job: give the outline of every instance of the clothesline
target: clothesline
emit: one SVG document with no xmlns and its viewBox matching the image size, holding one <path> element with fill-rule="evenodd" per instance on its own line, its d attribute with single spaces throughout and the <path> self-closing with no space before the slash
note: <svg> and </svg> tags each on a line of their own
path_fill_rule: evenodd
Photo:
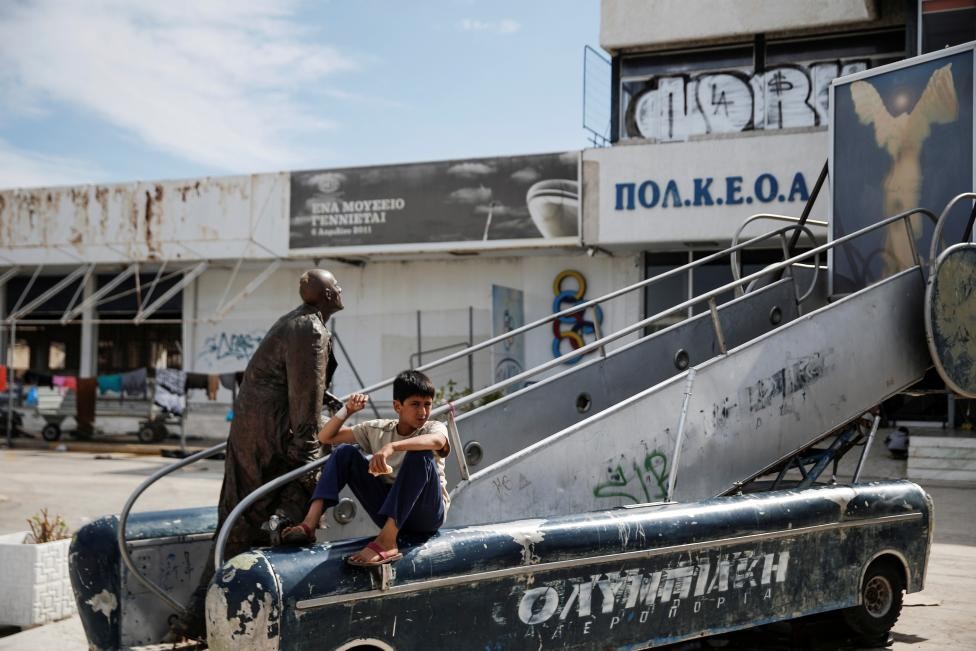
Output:
<svg viewBox="0 0 976 651">
<path fill-rule="evenodd" d="M 64 392 L 72 389 L 80 396 L 85 393 L 85 402 L 95 398 L 94 388 L 101 395 L 117 393 L 121 401 L 126 396 L 144 399 L 148 397 L 148 381 L 150 369 L 140 368 L 124 373 L 98 375 L 94 378 L 25 371 L 20 381 L 24 386 L 58 388 Z M 187 391 L 200 389 L 206 391 L 209 400 L 215 402 L 220 386 L 235 391 L 243 379 L 243 371 L 215 374 L 187 372 L 178 369 L 158 368 L 154 370 L 155 377 L 153 402 L 162 408 L 176 415 L 182 415 L 186 408 Z M 8 367 L 0 364 L 0 391 L 8 391 Z"/>
</svg>

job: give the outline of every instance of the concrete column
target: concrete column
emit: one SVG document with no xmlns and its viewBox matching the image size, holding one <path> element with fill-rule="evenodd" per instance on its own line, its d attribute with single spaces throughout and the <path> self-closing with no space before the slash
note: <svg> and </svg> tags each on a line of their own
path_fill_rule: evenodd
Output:
<svg viewBox="0 0 976 651">
<path fill-rule="evenodd" d="M 193 356 L 195 350 L 196 324 L 198 304 L 197 300 L 199 277 L 182 290 L 182 332 L 181 341 L 183 365 L 183 371 L 196 371 Z"/>
<path fill-rule="evenodd" d="M 7 356 L 8 350 L 9 332 L 5 323 L 0 329 L 0 363 L 9 365 L 12 361 Z M 0 286 L 0 324 L 6 317 L 6 285 Z"/>
<path fill-rule="evenodd" d="M 97 311 L 95 305 L 89 305 L 82 311 L 81 340 L 79 368 L 79 377 L 93 377 L 97 375 L 97 360 L 98 326 L 93 322 L 97 315 Z M 85 284 L 82 301 L 88 299 L 96 290 L 96 279 L 94 273 Z"/>
</svg>

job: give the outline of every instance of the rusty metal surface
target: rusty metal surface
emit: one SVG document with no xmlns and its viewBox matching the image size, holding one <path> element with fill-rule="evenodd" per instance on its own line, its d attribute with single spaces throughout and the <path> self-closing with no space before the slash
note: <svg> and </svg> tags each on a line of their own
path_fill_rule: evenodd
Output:
<svg viewBox="0 0 976 651">
<path fill-rule="evenodd" d="M 939 257 L 929 278 L 925 298 L 925 322 L 928 345 L 936 369 L 949 388 L 962 396 L 976 399 L 976 244 L 957 244 L 945 250 Z"/>
<path fill-rule="evenodd" d="M 349 567 L 343 559 L 366 541 L 348 541 L 301 548 L 275 548 L 242 555 L 225 564 L 211 585 L 207 602 L 210 649 L 335 649 L 355 639 L 369 639 L 398 648 L 502 649 L 641 648 L 856 605 L 864 571 L 878 557 L 897 559 L 912 592 L 922 589 L 931 520 L 927 495 L 916 485 L 903 481 L 717 498 L 693 504 L 621 509 L 547 519 L 524 520 L 443 531 L 425 542 L 400 546 L 405 557 L 382 571 Z"/>
<path fill-rule="evenodd" d="M 223 259 L 247 255 L 255 258 L 284 256 L 287 252 L 287 173 L 192 180 L 11 190 L 0 192 L 0 258 L 7 264 L 76 264 L 81 260 L 100 263 L 131 261 Z"/>
</svg>

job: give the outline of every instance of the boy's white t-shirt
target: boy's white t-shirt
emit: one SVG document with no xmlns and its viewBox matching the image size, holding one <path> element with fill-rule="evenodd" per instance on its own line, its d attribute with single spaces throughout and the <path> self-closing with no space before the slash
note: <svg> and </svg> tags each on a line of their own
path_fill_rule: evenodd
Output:
<svg viewBox="0 0 976 651">
<path fill-rule="evenodd" d="M 436 421 L 427 421 L 423 426 L 407 436 L 400 436 L 396 428 L 398 419 L 375 419 L 356 424 L 351 428 L 356 442 L 366 454 L 373 454 L 386 444 L 405 440 L 420 435 L 432 433 L 440 433 L 448 440 L 447 428 L 443 423 Z M 433 456 L 438 472 L 445 514 L 450 504 L 450 499 L 447 487 L 444 459 L 450 454 L 450 445 L 448 441 L 443 449 L 433 451 Z M 393 468 L 393 473 L 378 476 L 387 483 L 393 484 L 406 453 L 401 451 L 392 453 L 387 459 L 388 465 Z"/>
</svg>

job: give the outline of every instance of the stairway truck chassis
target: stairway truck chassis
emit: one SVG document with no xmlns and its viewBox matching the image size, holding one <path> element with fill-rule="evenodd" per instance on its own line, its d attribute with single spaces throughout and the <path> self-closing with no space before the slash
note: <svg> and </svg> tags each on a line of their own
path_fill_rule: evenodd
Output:
<svg viewBox="0 0 976 651">
<path fill-rule="evenodd" d="M 913 593 L 923 588 L 932 530 L 932 507 L 930 497 L 913 483 L 901 481 L 722 497 L 694 503 L 648 505 L 546 519 L 524 520 L 444 530 L 425 542 L 403 547 L 404 559 L 372 570 L 348 566 L 344 558 L 362 546 L 363 540 L 318 544 L 306 549 L 270 548 L 235 556 L 217 572 L 206 599 L 210 649 L 484 649 L 647 648 L 827 611 L 838 611 L 856 633 L 883 636 L 899 616 L 902 589 Z"/>
</svg>

